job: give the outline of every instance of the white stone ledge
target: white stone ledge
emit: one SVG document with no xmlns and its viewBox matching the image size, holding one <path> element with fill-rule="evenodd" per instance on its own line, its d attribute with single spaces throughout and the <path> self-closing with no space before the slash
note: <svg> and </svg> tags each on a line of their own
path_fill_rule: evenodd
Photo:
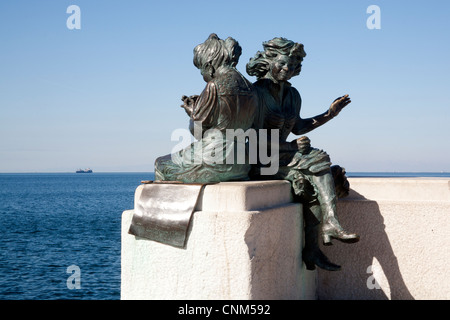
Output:
<svg viewBox="0 0 450 320">
<path fill-rule="evenodd" d="M 122 270 L 121 299 L 227 299 L 316 299 L 316 271 L 306 271 L 302 262 L 301 252 L 303 244 L 303 222 L 301 204 L 291 202 L 290 184 L 285 181 L 254 181 L 250 182 L 229 182 L 205 186 L 188 232 L 187 244 L 185 250 L 129 235 L 128 231 L 134 210 L 124 211 L 122 218 Z M 136 200 L 145 186 L 139 186 L 135 194 Z"/>
<path fill-rule="evenodd" d="M 290 183 L 286 181 L 273 180 L 275 181 L 257 181 L 235 182 L 225 182 L 207 185 L 201 192 L 195 211 L 212 211 L 217 210 L 226 212 L 239 211 L 249 211 L 275 207 L 292 202 L 292 196 Z M 136 203 L 146 185 L 144 184 L 138 187 L 135 193 L 135 203 Z"/>
<path fill-rule="evenodd" d="M 292 202 L 291 184 L 287 181 L 248 181 L 246 182 L 229 182 L 209 185 L 203 190 L 195 211 L 207 211 L 220 209 L 220 211 L 251 211 L 280 206 Z"/>
<path fill-rule="evenodd" d="M 450 280 L 447 269 L 450 264 L 449 235 L 450 199 L 449 178 L 353 178 L 349 179 L 352 190 L 348 198 L 339 201 L 338 206 L 339 219 L 344 228 L 362 235 L 359 243 L 349 245 L 336 242 L 333 246 L 322 248 L 330 260 L 343 266 L 342 271 L 334 273 L 319 271 L 318 299 L 439 299 L 450 300 Z M 375 279 L 379 285 L 379 290 L 374 285 Z"/>
<path fill-rule="evenodd" d="M 349 197 L 338 202 L 338 217 L 344 229 L 361 234 L 360 242 L 348 245 L 335 241 L 333 246 L 321 248 L 332 261 L 343 266 L 340 272 L 318 271 L 316 279 L 316 272 L 306 271 L 301 261 L 302 236 L 300 230 L 303 226 L 298 204 L 290 203 L 289 183 L 283 181 L 230 183 L 206 186 L 192 223 L 186 249 L 179 249 L 131 236 L 127 233 L 133 211 L 125 211 L 123 215 L 122 236 L 122 299 L 312 299 L 316 297 L 323 299 L 450 299 L 450 282 L 447 269 L 450 262 L 448 219 L 450 215 L 450 200 L 449 179 L 419 178 L 349 178 L 352 190 Z M 137 197 L 142 186 L 135 191 Z"/>
<path fill-rule="evenodd" d="M 382 201 L 388 200 L 399 201 L 450 201 L 450 178 L 349 178 L 351 189 L 350 196 L 342 200 L 347 201 L 360 200 L 364 199 Z"/>
</svg>

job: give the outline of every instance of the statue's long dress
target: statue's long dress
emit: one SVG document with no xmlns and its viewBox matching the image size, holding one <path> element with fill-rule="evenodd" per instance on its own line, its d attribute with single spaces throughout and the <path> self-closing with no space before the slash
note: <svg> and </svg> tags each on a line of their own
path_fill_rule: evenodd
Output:
<svg viewBox="0 0 450 320">
<path fill-rule="evenodd" d="M 248 180 L 250 165 L 247 161 L 239 163 L 237 158 L 238 154 L 236 139 L 227 140 L 227 129 L 234 133 L 237 128 L 245 131 L 251 127 L 257 107 L 257 98 L 251 84 L 235 68 L 229 68 L 226 72 L 209 82 L 195 103 L 191 117 L 191 132 L 193 133 L 194 124 L 201 124 L 199 129 L 202 133 L 202 137 L 183 150 L 158 158 L 155 162 L 155 180 L 180 181 L 188 183 L 201 183 L 240 180 Z"/>
</svg>

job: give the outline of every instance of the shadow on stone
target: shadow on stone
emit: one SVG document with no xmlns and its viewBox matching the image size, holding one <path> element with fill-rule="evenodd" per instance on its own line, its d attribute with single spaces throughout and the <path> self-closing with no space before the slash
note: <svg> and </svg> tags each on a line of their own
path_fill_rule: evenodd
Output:
<svg viewBox="0 0 450 320">
<path fill-rule="evenodd" d="M 323 248 L 323 252 L 334 262 L 342 265 L 342 270 L 337 272 L 330 272 L 319 270 L 318 298 L 324 300 L 334 299 L 371 300 L 414 300 L 403 279 L 396 256 L 385 230 L 384 220 L 376 201 L 369 200 L 352 190 L 349 197 L 338 202 L 339 219 L 343 227 L 361 235 L 360 241 L 355 244 L 343 244 L 335 241 L 333 246 Z"/>
</svg>

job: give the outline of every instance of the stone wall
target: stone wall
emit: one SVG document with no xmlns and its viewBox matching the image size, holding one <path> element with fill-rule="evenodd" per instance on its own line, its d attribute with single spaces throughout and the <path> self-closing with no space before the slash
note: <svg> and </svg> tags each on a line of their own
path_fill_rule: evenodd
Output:
<svg viewBox="0 0 450 320">
<path fill-rule="evenodd" d="M 450 264 L 450 233 L 449 229 L 450 205 L 449 179 L 409 178 L 350 178 L 351 194 L 338 202 L 338 213 L 341 224 L 346 230 L 361 234 L 360 242 L 353 244 L 344 244 L 334 240 L 332 246 L 322 248 L 330 260 L 342 266 L 342 270 L 337 272 L 317 271 L 307 271 L 301 261 L 301 250 L 303 243 L 301 205 L 291 203 L 289 182 L 284 181 L 246 182 L 233 182 L 207 186 L 204 190 L 193 216 L 186 248 L 180 249 L 133 236 L 127 233 L 134 210 L 124 211 L 122 221 L 122 299 L 355 299 L 450 299 L 450 282 L 446 267 Z M 140 186 L 135 193 L 137 198 L 144 187 Z"/>
<path fill-rule="evenodd" d="M 332 261 L 342 265 L 343 269 L 339 272 L 318 271 L 318 299 L 450 299 L 450 279 L 447 271 L 450 264 L 450 233 L 448 220 L 450 216 L 450 200 L 449 179 L 433 178 L 351 178 L 350 182 L 352 191 L 348 198 L 339 201 L 338 209 L 340 222 L 346 229 L 361 234 L 361 241 L 355 244 L 345 244 L 334 241 L 335 245 L 322 249 Z"/>
<path fill-rule="evenodd" d="M 122 218 L 122 268 L 121 299 L 213 299 L 217 300 L 250 299 L 316 299 L 316 272 L 305 270 L 301 258 L 303 218 L 301 204 L 291 202 L 290 183 L 284 181 L 230 182 L 206 186 L 201 194 L 188 231 L 187 246 L 182 249 L 133 236 L 127 233 L 134 210 L 124 211 Z M 141 185 L 136 192 L 137 199 L 145 185 Z"/>
</svg>

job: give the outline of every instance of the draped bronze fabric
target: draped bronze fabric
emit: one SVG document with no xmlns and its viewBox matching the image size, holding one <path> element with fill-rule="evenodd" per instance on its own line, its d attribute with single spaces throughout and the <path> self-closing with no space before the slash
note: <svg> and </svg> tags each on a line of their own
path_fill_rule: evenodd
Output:
<svg viewBox="0 0 450 320">
<path fill-rule="evenodd" d="M 129 233 L 135 236 L 182 248 L 186 245 L 187 233 L 193 213 L 204 184 L 186 184 L 152 183 L 150 184 L 145 184 L 142 193 L 137 201 L 129 231 Z"/>
</svg>

